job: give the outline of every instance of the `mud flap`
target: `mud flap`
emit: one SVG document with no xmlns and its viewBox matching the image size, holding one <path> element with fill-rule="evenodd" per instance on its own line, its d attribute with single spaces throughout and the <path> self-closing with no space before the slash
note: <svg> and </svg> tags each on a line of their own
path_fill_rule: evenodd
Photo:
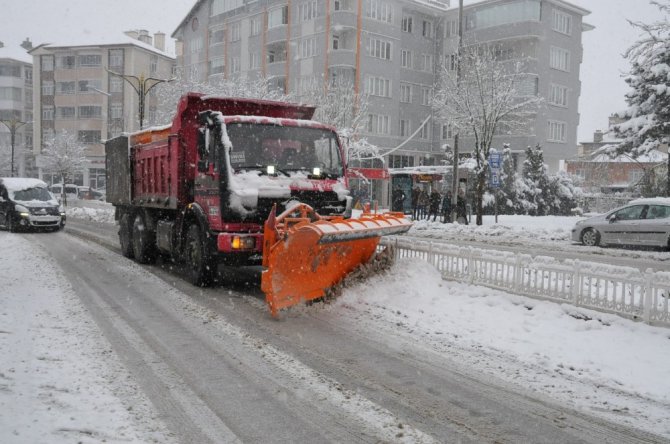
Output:
<svg viewBox="0 0 670 444">
<path fill-rule="evenodd" d="M 272 315 L 277 316 L 279 310 L 304 302 L 323 297 L 328 289 L 342 280 L 345 276 L 372 257 L 382 235 L 397 234 L 409 230 L 412 224 L 399 213 L 375 214 L 366 214 L 358 219 L 346 219 L 339 217 L 320 217 L 309 205 L 301 204 L 276 217 L 274 208 L 265 225 L 264 236 L 263 271 L 261 279 L 261 288 L 264 293 Z"/>
</svg>

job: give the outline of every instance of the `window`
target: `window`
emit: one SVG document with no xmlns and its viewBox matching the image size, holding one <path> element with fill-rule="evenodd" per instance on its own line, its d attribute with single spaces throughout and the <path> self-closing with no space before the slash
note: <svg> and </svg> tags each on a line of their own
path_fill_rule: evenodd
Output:
<svg viewBox="0 0 670 444">
<path fill-rule="evenodd" d="M 53 71 L 54 67 L 54 56 L 50 55 L 43 55 L 45 56 L 41 56 L 41 70 L 44 71 Z"/>
<path fill-rule="evenodd" d="M 403 103 L 411 103 L 412 99 L 412 86 L 409 84 L 405 83 L 401 83 L 400 86 L 400 102 Z"/>
<path fill-rule="evenodd" d="M 453 137 L 453 128 L 451 124 L 443 124 L 441 128 L 441 136 L 442 140 L 446 140 L 454 138 Z"/>
<path fill-rule="evenodd" d="M 231 24 L 230 28 L 231 36 L 231 42 L 235 42 L 240 40 L 241 37 L 240 32 L 240 24 L 241 23 L 238 22 Z"/>
<path fill-rule="evenodd" d="M 572 16 L 554 9 L 552 12 L 552 29 L 557 32 L 569 35 L 571 34 L 572 26 Z"/>
<path fill-rule="evenodd" d="M 369 39 L 369 55 L 372 57 L 378 58 L 386 60 L 391 60 L 391 42 L 374 38 Z"/>
<path fill-rule="evenodd" d="M 422 71 L 431 72 L 433 71 L 433 55 L 431 54 L 427 54 L 423 53 L 425 54 L 421 54 L 420 63 L 420 68 Z"/>
<path fill-rule="evenodd" d="M 551 84 L 550 88 L 549 101 L 550 104 L 563 107 L 568 107 L 568 88 L 564 86 L 556 84 Z"/>
<path fill-rule="evenodd" d="M 303 3 L 298 6 L 298 17 L 299 21 L 303 22 L 311 20 L 317 17 L 317 0 L 311 0 Z"/>
<path fill-rule="evenodd" d="M 74 81 L 71 81 L 67 82 L 57 82 L 56 87 L 56 94 L 65 95 L 75 94 L 75 83 Z"/>
<path fill-rule="evenodd" d="M 150 73 L 153 74 L 157 73 L 158 69 L 159 62 L 158 57 L 157 55 L 151 55 L 150 60 Z"/>
<path fill-rule="evenodd" d="M 231 73 L 239 73 L 241 68 L 240 58 L 238 57 L 233 57 L 232 56 L 230 65 L 231 67 Z"/>
<path fill-rule="evenodd" d="M 87 144 L 91 144 L 100 143 L 101 139 L 101 131 L 97 130 L 79 130 L 77 140 L 82 143 Z"/>
<path fill-rule="evenodd" d="M 430 136 L 431 128 L 430 122 L 426 122 L 421 128 L 418 134 L 418 138 L 421 139 L 426 140 L 430 140 Z"/>
<path fill-rule="evenodd" d="M 46 120 L 49 121 L 54 120 L 54 107 L 49 105 L 46 105 L 42 107 L 42 120 Z"/>
<path fill-rule="evenodd" d="M 25 67 L 24 72 L 25 85 L 28 86 L 32 86 L 33 74 L 32 68 L 28 67 Z"/>
<path fill-rule="evenodd" d="M 252 70 L 259 69 L 260 67 L 260 54 L 256 52 L 250 52 L 249 55 L 249 69 Z"/>
<path fill-rule="evenodd" d="M 404 137 L 408 137 L 411 133 L 411 124 L 409 119 L 401 119 L 399 122 L 399 136 Z"/>
<path fill-rule="evenodd" d="M 78 80 L 77 94 L 89 94 L 96 93 L 95 89 L 100 90 L 102 86 L 100 80 Z"/>
<path fill-rule="evenodd" d="M 414 167 L 414 157 L 406 155 L 389 155 L 388 164 L 390 168 L 397 168 Z"/>
<path fill-rule="evenodd" d="M 261 17 L 260 15 L 256 15 L 250 19 L 250 36 L 255 36 L 260 34 L 261 30 Z"/>
<path fill-rule="evenodd" d="M 333 35 L 332 42 L 332 49 L 334 50 L 338 50 L 340 47 L 340 37 L 337 35 Z"/>
<path fill-rule="evenodd" d="M 447 54 L 449 55 L 445 55 L 445 63 L 447 68 L 452 71 L 456 70 L 458 66 L 457 61 L 458 63 L 458 58 L 457 54 Z"/>
<path fill-rule="evenodd" d="M 650 205 L 646 215 L 646 219 L 661 219 L 670 217 L 670 206 L 662 205 Z M 631 174 L 635 172 L 642 174 L 638 177 L 634 182 L 639 182 L 644 175 L 644 171 L 638 171 L 631 171 Z"/>
<path fill-rule="evenodd" d="M 390 117 L 386 115 L 368 114 L 368 119 L 367 132 L 375 134 L 390 134 L 389 123 Z"/>
<path fill-rule="evenodd" d="M 220 74 L 224 73 L 225 69 L 225 65 L 223 57 L 218 59 L 214 59 L 210 60 L 209 65 L 209 74 L 211 75 Z"/>
<path fill-rule="evenodd" d="M 0 100 L 22 101 L 22 95 L 21 88 L 15 87 L 0 87 Z"/>
<path fill-rule="evenodd" d="M 79 114 L 79 118 L 100 118 L 102 114 L 100 106 L 79 106 L 78 110 Z"/>
<path fill-rule="evenodd" d="M 389 23 L 393 23 L 392 10 L 392 6 L 388 3 L 382 0 L 367 0 L 365 4 L 365 12 L 364 10 L 365 17 L 372 19 Z"/>
<path fill-rule="evenodd" d="M 189 42 L 189 49 L 190 53 L 197 53 L 203 50 L 203 39 L 202 37 L 198 37 L 193 39 Z"/>
<path fill-rule="evenodd" d="M 90 54 L 88 55 L 80 55 L 78 58 L 79 66 L 84 67 L 96 67 L 101 66 L 101 55 L 96 55 Z"/>
<path fill-rule="evenodd" d="M 225 30 L 223 29 L 218 29 L 216 30 L 210 30 L 209 33 L 209 44 L 212 45 L 224 42 L 225 38 Z"/>
<path fill-rule="evenodd" d="M 431 105 L 432 95 L 432 88 L 428 87 L 422 87 L 422 100 L 421 104 L 426 106 L 430 106 Z"/>
<path fill-rule="evenodd" d="M 401 50 L 401 67 L 412 69 L 412 52 L 409 50 L 402 49 L 404 50 Z"/>
<path fill-rule="evenodd" d="M 452 21 L 447 21 L 445 24 L 445 33 L 446 37 L 458 36 L 458 21 L 456 20 L 450 20 Z"/>
<path fill-rule="evenodd" d="M 244 0 L 212 0 L 210 7 L 210 16 L 214 16 L 242 7 L 244 4 Z"/>
<path fill-rule="evenodd" d="M 43 80 L 42 83 L 41 87 L 42 95 L 49 96 L 54 95 L 54 82 L 50 80 Z"/>
<path fill-rule="evenodd" d="M 630 170 L 628 173 L 628 180 L 630 184 L 636 184 L 640 182 L 643 178 L 644 176 L 644 171 L 642 170 Z M 650 212 L 648 211 L 646 219 L 653 218 L 651 217 L 650 216 Z M 652 208 L 654 207 L 650 207 L 650 209 Z M 652 217 L 655 218 L 657 217 Z"/>
<path fill-rule="evenodd" d="M 119 93 L 123 92 L 123 80 L 121 77 L 115 76 L 110 76 L 109 81 L 109 89 L 110 93 Z"/>
<path fill-rule="evenodd" d="M 299 57 L 303 59 L 306 58 L 312 57 L 317 55 L 316 37 L 311 37 L 301 41 L 299 47 Z"/>
<path fill-rule="evenodd" d="M 569 51 L 564 49 L 552 46 L 550 49 L 550 67 L 554 69 L 565 71 L 569 71 L 570 65 L 569 63 L 570 59 L 570 55 Z"/>
<path fill-rule="evenodd" d="M 71 56 L 61 56 L 57 58 L 57 67 L 61 69 L 74 69 L 76 65 L 76 59 L 74 55 L 69 55 Z"/>
<path fill-rule="evenodd" d="M 110 50 L 109 51 L 109 66 L 112 67 L 123 67 L 124 56 L 123 49 L 112 49 Z"/>
<path fill-rule="evenodd" d="M 374 77 L 370 76 L 372 77 L 368 77 L 366 87 L 366 93 L 374 96 L 385 97 L 391 97 L 391 80 L 380 77 Z"/>
<path fill-rule="evenodd" d="M 115 119 L 119 119 L 123 118 L 123 104 L 119 103 L 112 103 L 110 106 L 110 118 Z"/>
<path fill-rule="evenodd" d="M 273 28 L 279 26 L 288 24 L 288 6 L 286 5 L 279 8 L 276 8 L 268 12 L 268 29 Z"/>
<path fill-rule="evenodd" d="M 403 16 L 401 23 L 401 28 L 403 32 L 412 33 L 412 28 L 413 20 L 412 16 Z"/>
<path fill-rule="evenodd" d="M 549 120 L 548 123 L 548 131 L 547 140 L 551 142 L 566 143 L 566 122 L 553 121 Z"/>
<path fill-rule="evenodd" d="M 433 23 L 430 21 L 424 20 L 422 23 L 422 36 L 425 38 L 432 38 L 433 36 Z"/>
<path fill-rule="evenodd" d="M 539 78 L 533 75 L 529 75 L 521 78 L 518 83 L 517 88 L 519 96 L 537 96 L 539 91 L 538 84 L 539 86 Z"/>
<path fill-rule="evenodd" d="M 477 10 L 466 16 L 466 30 L 479 29 L 527 21 L 540 21 L 541 15 L 541 9 L 540 0 L 516 0 L 518 1 L 495 5 Z"/>
</svg>

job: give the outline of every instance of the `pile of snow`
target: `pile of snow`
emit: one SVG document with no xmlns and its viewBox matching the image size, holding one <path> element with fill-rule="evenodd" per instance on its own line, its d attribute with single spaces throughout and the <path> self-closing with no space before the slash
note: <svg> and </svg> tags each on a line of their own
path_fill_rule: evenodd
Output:
<svg viewBox="0 0 670 444">
<path fill-rule="evenodd" d="M 110 204 L 103 203 L 97 204 L 85 203 L 80 206 L 67 207 L 66 211 L 66 215 L 68 218 L 72 218 L 92 221 L 102 223 L 115 223 L 114 215 L 115 213 L 114 207 Z M 87 202 L 95 202 L 93 201 L 84 201 Z"/>
</svg>

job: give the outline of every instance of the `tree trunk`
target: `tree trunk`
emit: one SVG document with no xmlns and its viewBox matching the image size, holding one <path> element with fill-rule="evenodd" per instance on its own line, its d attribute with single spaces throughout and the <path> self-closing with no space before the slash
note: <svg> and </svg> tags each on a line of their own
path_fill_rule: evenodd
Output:
<svg viewBox="0 0 670 444">
<path fill-rule="evenodd" d="M 476 225 L 483 225 L 483 197 L 486 187 L 486 173 L 480 173 L 477 175 L 476 194 Z"/>
</svg>

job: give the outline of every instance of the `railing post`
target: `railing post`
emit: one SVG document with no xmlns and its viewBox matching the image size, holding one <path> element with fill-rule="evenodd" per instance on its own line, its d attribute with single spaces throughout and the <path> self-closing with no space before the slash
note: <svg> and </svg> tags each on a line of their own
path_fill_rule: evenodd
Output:
<svg viewBox="0 0 670 444">
<path fill-rule="evenodd" d="M 433 242 L 431 241 L 429 241 L 428 257 L 428 261 L 430 264 L 434 266 L 433 249 Z"/>
<path fill-rule="evenodd" d="M 579 297 L 581 290 L 581 281 L 580 264 L 578 260 L 575 260 L 573 266 L 573 272 L 571 288 L 570 295 L 570 300 L 573 305 L 577 306 L 578 304 Z"/>
<path fill-rule="evenodd" d="M 644 285 L 643 308 L 643 319 L 645 323 L 650 323 L 651 319 L 651 314 L 653 303 L 653 291 L 652 289 L 653 271 L 651 268 L 645 269 L 644 278 Z"/>
<path fill-rule="evenodd" d="M 468 260 L 468 280 L 470 284 L 473 284 L 475 280 L 475 274 L 474 257 L 473 259 L 474 253 L 473 248 L 469 247 Z"/>
</svg>

